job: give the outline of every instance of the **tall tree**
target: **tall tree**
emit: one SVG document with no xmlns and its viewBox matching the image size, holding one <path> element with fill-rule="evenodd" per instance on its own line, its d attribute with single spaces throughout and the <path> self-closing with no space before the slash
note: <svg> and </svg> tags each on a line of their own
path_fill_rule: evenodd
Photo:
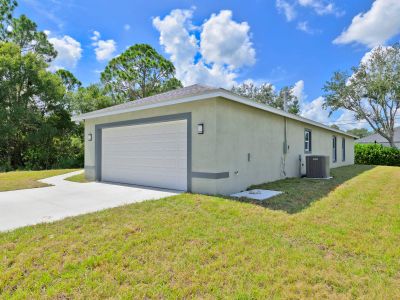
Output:
<svg viewBox="0 0 400 300">
<path fill-rule="evenodd" d="M 92 84 L 86 87 L 79 87 L 77 91 L 73 95 L 72 101 L 73 113 L 78 114 L 85 113 L 96 110 L 108 107 L 114 105 L 113 99 L 107 94 L 102 85 L 98 84 Z"/>
<path fill-rule="evenodd" d="M 14 0 L 0 0 L 0 41 L 5 40 L 8 34 L 10 27 L 9 27 L 12 21 L 13 17 L 13 13 L 18 3 Z"/>
<path fill-rule="evenodd" d="M 111 95 L 115 102 L 119 103 L 138 99 L 153 95 L 160 92 L 181 87 L 180 81 L 175 78 L 175 68 L 173 64 L 166 59 L 150 46 L 146 44 L 137 44 L 127 49 L 124 53 L 112 59 L 101 74 L 101 79 L 106 89 Z"/>
<path fill-rule="evenodd" d="M 27 153 L 28 144 L 33 143 L 46 147 L 56 130 L 62 131 L 64 127 L 63 120 L 69 121 L 69 117 L 64 108 L 64 96 L 65 90 L 60 79 L 55 75 L 45 69 L 49 66 L 39 54 L 31 52 L 24 54 L 16 44 L 0 42 L 0 95 L 0 135 L 0 165 L 4 168 L 15 168 L 24 165 Z"/>
<path fill-rule="evenodd" d="M 49 42 L 45 33 L 37 30 L 37 24 L 24 15 L 22 15 L 18 18 L 13 17 L 14 10 L 18 3 L 14 0 L 0 0 L 0 41 L 5 42 L 12 42 L 19 46 L 23 53 L 34 52 L 42 56 L 46 62 L 50 62 L 58 55 L 52 44 Z"/>
<path fill-rule="evenodd" d="M 65 88 L 66 92 L 64 96 L 65 109 L 71 113 L 71 114 L 74 113 L 74 108 L 76 99 L 75 95 L 78 90 L 82 85 L 82 84 L 70 71 L 62 69 L 58 69 L 55 73 L 60 79 L 63 84 Z"/>
<path fill-rule="evenodd" d="M 66 90 L 71 92 L 76 91 L 80 86 L 81 88 L 82 84 L 70 71 L 64 69 L 60 69 L 55 72 L 55 73 L 61 80 L 63 83 L 66 89 Z"/>
<path fill-rule="evenodd" d="M 11 25 L 11 30 L 8 32 L 6 41 L 12 42 L 18 45 L 23 53 L 34 52 L 42 56 L 46 62 L 50 62 L 57 56 L 57 52 L 54 48 L 52 44 L 48 41 L 47 36 L 44 32 L 37 30 L 37 24 L 24 15 L 22 15 L 18 18 L 13 18 Z"/>
<path fill-rule="evenodd" d="M 266 83 L 262 84 L 258 86 L 252 83 L 243 83 L 240 85 L 231 87 L 233 92 L 238 94 L 249 98 L 257 102 L 261 103 L 280 109 L 284 110 L 284 99 L 286 96 L 286 103 L 288 111 L 293 114 L 298 114 L 300 110 L 299 103 L 297 97 L 293 93 L 291 87 L 284 87 L 278 92 L 276 92 L 272 84 Z"/>
<path fill-rule="evenodd" d="M 356 120 L 366 120 L 373 130 L 378 133 L 387 140 L 392 147 L 395 147 L 394 138 L 394 132 L 395 122 L 399 112 L 400 106 L 400 44 L 394 44 L 393 46 L 387 47 L 378 47 L 371 51 L 369 57 L 363 60 L 357 67 L 353 67 L 351 76 L 346 72 L 341 71 L 335 72 L 330 80 L 325 84 L 324 89 L 326 93 L 325 98 L 325 107 L 329 107 L 332 112 L 343 108 L 354 112 Z"/>
</svg>

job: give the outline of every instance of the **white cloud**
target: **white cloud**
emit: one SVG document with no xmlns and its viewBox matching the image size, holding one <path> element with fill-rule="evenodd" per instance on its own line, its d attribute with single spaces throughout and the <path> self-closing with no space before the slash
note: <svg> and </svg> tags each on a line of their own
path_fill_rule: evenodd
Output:
<svg viewBox="0 0 400 300">
<path fill-rule="evenodd" d="M 356 120 L 354 113 L 348 110 L 342 109 L 339 110 L 340 115 L 334 120 L 329 115 L 329 109 L 323 109 L 324 98 L 321 96 L 308 103 L 303 103 L 301 106 L 301 110 L 300 114 L 301 116 L 324 124 L 329 126 L 333 125 L 337 125 L 341 130 L 345 131 L 356 128 L 370 128 L 369 124 L 364 120 Z"/>
<path fill-rule="evenodd" d="M 111 40 L 99 40 L 95 49 L 96 58 L 100 61 L 105 60 L 112 58 L 113 55 L 116 50 L 116 43 L 115 41 L 110 39 Z"/>
<path fill-rule="evenodd" d="M 326 124 L 330 122 L 329 115 L 329 111 L 323 108 L 324 98 L 321 96 L 308 103 L 306 103 L 302 106 L 300 115 L 311 120 Z"/>
<path fill-rule="evenodd" d="M 298 0 L 298 2 L 300 6 L 312 8 L 318 15 L 334 14 L 338 16 L 342 16 L 343 12 L 337 10 L 334 4 L 330 2 L 328 2 L 321 0 Z"/>
<path fill-rule="evenodd" d="M 114 53 L 116 50 L 116 43 L 115 41 L 111 39 L 107 40 L 102 40 L 100 39 L 101 35 L 98 31 L 93 31 L 93 36 L 90 38 L 94 41 L 91 45 L 95 47 L 96 60 L 101 61 L 107 60 L 113 57 Z"/>
<path fill-rule="evenodd" d="M 313 34 L 314 32 L 309 26 L 309 25 L 307 21 L 302 21 L 304 22 L 298 22 L 296 29 L 297 27 L 297 29 L 309 34 Z"/>
<path fill-rule="evenodd" d="M 198 51 L 197 40 L 195 36 L 189 33 L 189 29 L 191 26 L 191 20 L 193 12 L 192 10 L 186 10 L 174 9 L 163 20 L 159 17 L 153 18 L 153 24 L 160 33 L 160 37 L 159 40 L 161 45 L 164 46 L 165 52 L 171 56 L 171 59 L 179 72 L 183 71 L 183 68 L 189 65 L 193 65 L 194 57 Z"/>
<path fill-rule="evenodd" d="M 297 81 L 292 89 L 292 93 L 298 98 L 300 107 L 300 114 L 301 116 L 311 120 L 325 124 L 330 123 L 329 110 L 323 109 L 324 99 L 322 96 L 318 97 L 310 102 L 306 102 L 307 96 L 304 91 L 305 84 L 303 80 Z"/>
<path fill-rule="evenodd" d="M 299 8 L 308 8 L 313 10 L 317 15 L 321 16 L 331 14 L 339 17 L 343 15 L 344 11 L 338 9 L 333 2 L 325 0 L 294 0 L 290 1 L 284 0 L 276 0 L 276 6 L 279 12 L 283 13 L 285 16 L 287 21 L 289 22 L 293 20 L 297 17 Z"/>
<path fill-rule="evenodd" d="M 302 106 L 304 102 L 307 97 L 307 96 L 304 92 L 304 81 L 302 80 L 300 80 L 296 82 L 292 89 L 292 92 L 294 96 L 296 96 L 299 101 L 300 106 Z"/>
<path fill-rule="evenodd" d="M 100 36 L 101 36 L 99 32 L 97 31 L 93 31 L 93 36 L 90 38 L 94 41 L 95 41 L 99 40 Z"/>
<path fill-rule="evenodd" d="M 56 58 L 52 63 L 50 69 L 55 70 L 63 68 L 74 68 L 82 56 L 82 50 L 80 42 L 71 37 L 67 35 L 60 37 L 52 37 L 50 31 L 46 30 L 45 33 L 48 37 L 49 42 L 53 45 L 56 50 L 58 54 Z"/>
<path fill-rule="evenodd" d="M 251 65 L 255 63 L 255 51 L 250 40 L 250 28 L 247 22 L 238 23 L 232 20 L 232 12 L 228 10 L 224 10 L 217 14 L 212 14 L 210 18 L 203 23 L 203 28 L 201 33 L 200 46 L 200 51 L 206 63 L 215 63 L 221 65 L 226 64 L 233 68 L 237 68 L 247 65 Z"/>
<path fill-rule="evenodd" d="M 125 24 L 124 26 L 124 30 L 129 31 L 131 27 L 129 24 Z"/>
<path fill-rule="evenodd" d="M 232 13 L 229 11 L 222 11 L 218 14 L 213 14 L 210 19 L 203 22 L 202 26 L 196 26 L 192 24 L 193 9 L 188 10 L 174 9 L 165 18 L 155 17 L 153 20 L 153 24 L 160 34 L 160 43 L 176 67 L 177 78 L 181 80 L 185 86 L 196 83 L 200 83 L 229 88 L 236 83 L 237 73 L 237 68 L 254 63 L 255 59 L 255 52 L 250 41 L 249 27 L 247 23 L 238 23 L 232 20 Z M 201 39 L 196 38 L 196 32 Z"/>
<path fill-rule="evenodd" d="M 287 21 L 291 21 L 295 19 L 297 14 L 295 9 L 294 5 L 284 0 L 276 0 L 276 6 L 279 12 L 285 13 L 284 14 L 285 16 Z"/>
<path fill-rule="evenodd" d="M 336 38 L 333 42 L 337 44 L 360 43 L 366 45 L 371 48 L 384 43 L 391 38 L 400 33 L 400 0 L 376 0 L 372 5 L 371 9 L 365 13 L 360 13 L 353 18 L 351 25 Z"/>
<path fill-rule="evenodd" d="M 357 128 L 357 129 L 362 128 L 368 128 L 370 127 L 368 123 L 364 120 L 356 120 L 354 113 L 352 111 L 346 110 L 342 109 L 344 110 L 341 110 L 342 114 L 331 124 L 336 124 L 338 125 L 340 129 L 345 131 Z"/>
</svg>

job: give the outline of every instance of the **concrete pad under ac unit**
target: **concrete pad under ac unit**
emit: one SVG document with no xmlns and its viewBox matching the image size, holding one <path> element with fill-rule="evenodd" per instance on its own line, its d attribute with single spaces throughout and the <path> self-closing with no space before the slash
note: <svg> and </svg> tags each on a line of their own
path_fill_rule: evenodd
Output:
<svg viewBox="0 0 400 300">
<path fill-rule="evenodd" d="M 278 195 L 283 193 L 279 191 L 268 190 L 256 189 L 253 190 L 246 191 L 238 193 L 237 193 L 230 195 L 231 197 L 242 198 L 247 198 L 257 200 L 261 200 L 259 201 L 265 200 Z"/>
</svg>

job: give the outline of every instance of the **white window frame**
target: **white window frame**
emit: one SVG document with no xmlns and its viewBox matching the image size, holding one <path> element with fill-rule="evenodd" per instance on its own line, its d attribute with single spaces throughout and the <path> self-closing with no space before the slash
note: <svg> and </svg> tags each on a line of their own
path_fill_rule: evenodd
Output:
<svg viewBox="0 0 400 300">
<path fill-rule="evenodd" d="M 334 136 L 332 138 L 332 162 L 335 163 L 337 162 L 337 138 L 338 137 Z"/>
<path fill-rule="evenodd" d="M 305 153 L 311 153 L 312 151 L 312 131 L 309 129 L 305 129 L 304 132 L 304 149 Z M 308 140 L 307 138 L 308 135 Z"/>
<path fill-rule="evenodd" d="M 342 160 L 343 162 L 346 161 L 346 141 L 344 137 L 342 137 Z"/>
</svg>

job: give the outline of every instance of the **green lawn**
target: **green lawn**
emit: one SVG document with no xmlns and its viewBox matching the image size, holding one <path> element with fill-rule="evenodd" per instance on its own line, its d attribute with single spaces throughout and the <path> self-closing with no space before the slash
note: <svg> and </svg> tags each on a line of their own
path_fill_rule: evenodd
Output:
<svg viewBox="0 0 400 300">
<path fill-rule="evenodd" d="M 8 191 L 13 190 L 34 188 L 41 187 L 49 186 L 48 184 L 42 183 L 37 180 L 46 178 L 67 173 L 69 172 L 76 171 L 76 169 L 58 169 L 56 170 L 32 171 L 16 171 L 12 172 L 0 173 L 0 191 Z"/>
<path fill-rule="evenodd" d="M 338 186 L 333 181 L 329 184 L 303 180 L 286 180 L 267 185 L 288 192 L 280 198 L 288 207 L 273 205 L 272 209 L 259 205 L 209 196 L 185 194 L 156 201 L 144 202 L 68 219 L 50 224 L 38 225 L 0 234 L 0 298 L 50 298 L 54 299 L 111 298 L 208 298 L 261 299 L 265 298 L 400 299 L 400 167 L 345 167 L 335 170 L 335 175 L 343 178 Z M 296 200 L 291 200 L 297 185 Z"/>
<path fill-rule="evenodd" d="M 86 179 L 85 174 L 86 173 L 82 173 L 77 175 L 76 175 L 66 178 L 65 180 L 73 182 L 84 183 L 90 182 Z"/>
<path fill-rule="evenodd" d="M 285 193 L 263 202 L 255 201 L 250 201 L 246 199 L 240 199 L 243 201 L 261 205 L 268 208 L 276 210 L 283 210 L 289 213 L 296 213 L 309 206 L 313 202 L 322 198 L 337 187 L 350 179 L 359 175 L 364 172 L 373 168 L 373 166 L 359 165 L 355 165 L 350 167 L 331 169 L 331 175 L 333 178 L 329 180 L 320 179 L 292 178 L 254 186 L 250 187 L 252 189 L 254 188 L 284 191 Z"/>
</svg>

